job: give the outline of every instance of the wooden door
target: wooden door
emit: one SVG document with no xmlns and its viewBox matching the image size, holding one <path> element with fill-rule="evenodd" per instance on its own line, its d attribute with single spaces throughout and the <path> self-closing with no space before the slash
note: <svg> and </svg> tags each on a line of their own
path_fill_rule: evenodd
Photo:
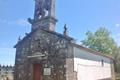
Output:
<svg viewBox="0 0 120 80">
<path fill-rule="evenodd" d="M 41 80 L 41 65 L 39 64 L 33 64 L 33 80 Z"/>
</svg>

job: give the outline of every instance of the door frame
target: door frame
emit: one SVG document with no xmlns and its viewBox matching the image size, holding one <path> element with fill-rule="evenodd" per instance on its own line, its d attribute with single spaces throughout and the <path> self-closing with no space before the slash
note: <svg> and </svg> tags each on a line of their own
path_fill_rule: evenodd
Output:
<svg viewBox="0 0 120 80">
<path fill-rule="evenodd" d="M 38 80 L 42 80 L 42 65 L 39 63 L 34 63 L 32 64 L 33 66 L 33 80 Z M 36 79 L 35 78 L 36 76 Z M 40 79 L 37 79 L 38 78 Z"/>
</svg>

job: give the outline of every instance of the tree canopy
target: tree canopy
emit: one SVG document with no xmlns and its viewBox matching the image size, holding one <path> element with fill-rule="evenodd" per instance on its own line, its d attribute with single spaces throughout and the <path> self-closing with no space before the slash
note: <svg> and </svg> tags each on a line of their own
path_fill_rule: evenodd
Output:
<svg viewBox="0 0 120 80">
<path fill-rule="evenodd" d="M 111 36 L 110 30 L 109 32 L 105 27 L 100 27 L 96 32 L 92 32 L 90 31 L 86 32 L 86 34 L 87 38 L 81 41 L 83 43 L 81 44 L 87 47 L 98 51 L 104 53 L 108 54 L 112 54 L 113 52 L 117 47 L 117 45 L 114 40 Z"/>
</svg>

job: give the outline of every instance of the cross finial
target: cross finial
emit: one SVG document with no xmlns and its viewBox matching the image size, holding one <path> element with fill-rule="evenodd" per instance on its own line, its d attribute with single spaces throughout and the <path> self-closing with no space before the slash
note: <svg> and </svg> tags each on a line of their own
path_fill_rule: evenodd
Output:
<svg viewBox="0 0 120 80">
<path fill-rule="evenodd" d="M 67 36 L 68 34 L 68 30 L 67 32 L 68 29 L 66 23 L 64 26 L 64 35 Z"/>
<path fill-rule="evenodd" d="M 67 25 L 65 23 L 64 27 L 64 31 L 67 31 Z"/>
<path fill-rule="evenodd" d="M 21 36 L 19 36 L 18 39 L 19 42 L 21 40 Z"/>
</svg>

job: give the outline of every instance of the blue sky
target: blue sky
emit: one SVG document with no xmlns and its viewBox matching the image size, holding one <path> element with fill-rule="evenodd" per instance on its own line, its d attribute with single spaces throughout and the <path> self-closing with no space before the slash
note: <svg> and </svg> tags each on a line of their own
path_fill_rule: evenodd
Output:
<svg viewBox="0 0 120 80">
<path fill-rule="evenodd" d="M 78 43 L 85 38 L 85 32 L 89 30 L 91 31 L 95 31 L 100 27 L 105 27 L 112 32 L 112 37 L 114 38 L 118 45 L 120 45 L 120 0 L 56 0 L 56 17 L 58 20 L 56 27 L 56 31 L 62 33 L 64 24 L 66 23 L 69 30 L 69 35 L 73 37 L 77 40 Z M 34 0 L 0 0 L 0 42 L 0 64 L 6 64 L 10 65 L 11 63 L 13 66 L 14 62 L 15 54 L 15 50 L 13 47 L 16 43 L 18 39 L 19 36 L 23 37 L 24 36 L 26 32 L 30 32 L 31 28 L 31 25 L 27 22 L 27 18 L 31 17 L 32 18 L 33 18 L 34 6 Z"/>
</svg>

